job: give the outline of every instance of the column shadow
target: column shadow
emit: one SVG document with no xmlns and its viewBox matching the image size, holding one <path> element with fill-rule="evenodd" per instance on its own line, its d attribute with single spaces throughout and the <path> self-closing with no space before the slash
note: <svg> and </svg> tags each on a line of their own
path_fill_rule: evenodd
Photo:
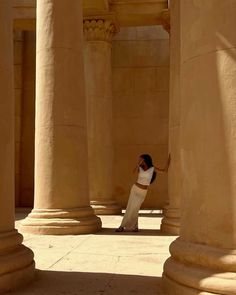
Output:
<svg viewBox="0 0 236 295">
<path fill-rule="evenodd" d="M 44 271 L 38 270 L 36 273 L 36 280 L 29 286 L 21 289 L 21 290 L 12 292 L 13 295 L 43 295 L 47 294 L 54 295 L 64 294 L 69 295 L 121 295 L 135 294 L 146 295 L 163 295 L 161 283 L 161 278 L 159 277 L 136 275 L 105 273 L 100 273 L 61 271 Z M 94 268 L 96 271 L 96 264 Z"/>
<path fill-rule="evenodd" d="M 161 218 L 165 215 L 162 213 L 158 213 L 153 212 L 149 213 L 139 213 L 139 217 L 148 217 L 146 218 L 150 217 L 148 218 L 161 217 Z M 120 214 L 120 216 L 124 216 L 125 213 L 124 212 Z"/>
<path fill-rule="evenodd" d="M 103 227 L 100 231 L 94 234 L 95 235 L 122 235 L 145 236 L 171 236 L 173 237 L 175 235 L 172 235 L 164 233 L 159 229 L 139 229 L 139 231 L 137 232 L 124 231 L 122 232 L 116 232 L 114 228 L 107 228 Z"/>
</svg>

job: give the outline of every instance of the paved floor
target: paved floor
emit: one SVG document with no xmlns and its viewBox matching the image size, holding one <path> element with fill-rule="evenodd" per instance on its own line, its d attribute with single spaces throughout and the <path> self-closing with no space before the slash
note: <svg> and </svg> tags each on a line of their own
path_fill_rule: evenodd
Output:
<svg viewBox="0 0 236 295">
<path fill-rule="evenodd" d="M 163 235 L 160 230 L 161 215 L 156 211 L 142 211 L 140 215 L 139 224 L 141 230 L 137 233 L 115 233 L 114 229 L 120 224 L 122 216 L 101 216 L 103 224 L 103 230 L 96 234 L 76 236 L 45 236 L 25 235 L 24 243 L 34 251 L 37 270 L 35 281 L 29 286 L 13 293 L 15 295 L 57 295 L 61 294 L 66 295 L 124 295 L 128 294 L 157 295 L 162 295 L 161 286 L 161 279 L 163 264 L 169 255 L 168 246 L 176 238 L 173 236 Z M 26 216 L 22 213 L 17 213 L 16 218 L 16 227 L 18 227 L 21 220 Z"/>
</svg>

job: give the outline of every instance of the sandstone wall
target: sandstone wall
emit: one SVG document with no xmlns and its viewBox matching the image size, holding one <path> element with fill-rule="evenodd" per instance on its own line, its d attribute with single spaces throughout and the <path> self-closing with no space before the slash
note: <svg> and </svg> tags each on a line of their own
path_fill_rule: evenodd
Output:
<svg viewBox="0 0 236 295">
<path fill-rule="evenodd" d="M 169 96 L 168 92 L 169 82 L 169 36 L 160 26 L 150 27 L 122 28 L 113 42 L 113 54 L 112 58 L 113 74 L 113 118 L 114 162 L 113 193 L 118 202 L 123 206 L 126 206 L 129 193 L 130 187 L 135 180 L 135 176 L 132 171 L 137 161 L 139 154 L 146 153 L 150 153 L 153 157 L 154 163 L 160 167 L 164 167 L 168 152 L 168 112 Z M 144 208 L 162 208 L 167 200 L 167 175 L 158 173 L 157 180 L 151 187 L 147 197 L 143 205 Z"/>
</svg>

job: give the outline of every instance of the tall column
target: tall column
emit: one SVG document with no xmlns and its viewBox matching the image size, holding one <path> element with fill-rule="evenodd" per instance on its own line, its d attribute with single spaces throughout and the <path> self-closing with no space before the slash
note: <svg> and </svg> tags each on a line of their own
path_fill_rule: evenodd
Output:
<svg viewBox="0 0 236 295">
<path fill-rule="evenodd" d="M 234 30 L 236 23 L 236 2 L 232 0 L 212 0 L 206 1 L 180 0 L 181 52 L 181 112 L 180 135 L 182 185 L 181 223 L 180 236 L 170 247 L 171 258 L 166 261 L 164 268 L 164 285 L 166 293 L 171 295 L 214 294 L 236 294 L 236 185 L 236 115 L 236 36 Z"/>
<path fill-rule="evenodd" d="M 14 84 L 15 106 L 15 200 L 16 206 L 20 206 L 20 160 L 21 140 L 21 134 L 22 112 L 22 74 L 23 52 L 23 31 L 14 31 L 14 68 Z"/>
<path fill-rule="evenodd" d="M 1 136 L 0 145 L 0 163 L 1 167 L 0 186 L 0 273 L 0 293 L 6 292 L 30 281 L 34 275 L 34 269 L 33 252 L 29 249 L 22 245 L 23 237 L 15 230 L 14 225 L 15 218 L 14 213 L 14 185 L 14 143 L 14 127 L 15 117 L 14 108 L 13 75 L 13 50 L 12 17 L 11 10 L 12 2 L 8 0 L 0 0 L 0 36 L 1 40 L 0 45 L 0 89 L 1 93 L 0 98 L 0 132 Z"/>
<path fill-rule="evenodd" d="M 21 137 L 20 170 L 20 205 L 23 207 L 33 207 L 34 193 L 34 147 L 35 125 L 35 80 L 36 58 L 36 35 L 35 31 L 28 31 L 24 33 L 23 67 L 24 71 L 23 72 L 22 111 L 22 122 L 21 127 L 22 133 Z"/>
<path fill-rule="evenodd" d="M 22 231 L 40 234 L 77 234 L 97 232 L 101 226 L 101 220 L 93 214 L 94 212 L 89 203 L 88 184 L 88 167 L 86 117 L 86 105 L 84 88 L 83 43 L 82 1 L 74 0 L 40 0 L 37 4 L 37 33 L 36 56 L 36 93 L 35 148 L 35 201 L 34 208 L 22 225 Z"/>
<path fill-rule="evenodd" d="M 102 19 L 97 20 L 84 20 L 85 52 L 84 51 L 85 58 L 86 92 L 87 100 L 88 136 L 89 168 L 90 200 L 94 209 L 97 214 L 120 214 L 121 208 L 116 202 L 112 196 L 112 172 L 113 154 L 112 131 L 112 78 L 111 55 L 111 46 L 112 38 L 116 32 L 116 28 L 113 21 Z"/>
<path fill-rule="evenodd" d="M 171 155 L 171 164 L 168 173 L 168 186 L 169 204 L 164 209 L 164 217 L 162 220 L 161 229 L 162 231 L 170 234 L 179 235 L 180 227 L 180 212 L 181 190 L 180 161 L 180 147 L 179 143 L 180 131 L 180 21 L 179 0 L 175 0 L 171 2 L 170 15 L 170 26 L 168 26 L 168 22 L 166 19 L 166 27 L 170 29 L 170 87 L 169 114 L 169 152 Z"/>
</svg>

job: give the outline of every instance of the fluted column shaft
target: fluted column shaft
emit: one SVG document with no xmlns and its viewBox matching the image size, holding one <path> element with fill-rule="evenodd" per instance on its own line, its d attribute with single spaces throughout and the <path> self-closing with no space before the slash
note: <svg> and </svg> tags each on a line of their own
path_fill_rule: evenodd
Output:
<svg viewBox="0 0 236 295">
<path fill-rule="evenodd" d="M 182 193 L 180 238 L 173 242 L 170 248 L 171 258 L 166 261 L 164 268 L 164 283 L 166 294 L 184 295 L 201 294 L 216 294 L 231 295 L 236 294 L 236 204 L 236 135 L 236 36 L 233 29 L 236 25 L 236 2 L 232 0 L 221 1 L 217 0 L 202 1 L 182 0 L 180 4 L 181 42 L 181 114 L 180 133 Z"/>
<path fill-rule="evenodd" d="M 84 51 L 85 58 L 86 89 L 87 103 L 88 133 L 89 170 L 90 200 L 94 209 L 97 214 L 116 214 L 121 212 L 121 208 L 117 204 L 112 195 L 113 146 L 112 139 L 112 78 L 111 55 L 111 46 L 112 38 L 116 32 L 116 28 L 113 22 L 109 20 L 104 20 L 84 20 L 85 52 Z"/>
<path fill-rule="evenodd" d="M 36 90 L 35 157 L 35 200 L 34 209 L 23 224 L 23 231 L 46 234 L 77 234 L 97 231 L 101 227 L 100 219 L 96 217 L 89 203 L 88 186 L 88 168 L 86 118 L 86 107 L 84 85 L 83 50 L 83 44 L 82 1 L 74 0 L 40 0 L 37 4 L 37 33 L 36 56 Z"/>
<path fill-rule="evenodd" d="M 13 42 L 12 15 L 11 10 L 12 6 L 12 2 L 8 0 L 2 0 L 0 3 L 0 36 L 1 40 L 0 45 L 0 89 L 1 93 L 0 98 L 0 132 L 1 136 L 0 145 L 0 163 L 2 172 L 0 178 L 0 265 L 0 293 L 6 292 L 30 281 L 34 275 L 34 269 L 33 252 L 29 249 L 22 245 L 23 237 L 15 229 L 14 225 L 15 217 L 14 212 L 15 208 L 14 195 L 14 144 L 14 127 L 15 117 L 13 83 Z"/>
<path fill-rule="evenodd" d="M 171 1 L 170 16 L 170 90 L 169 113 L 169 152 L 171 155 L 171 164 L 168 173 L 168 186 L 169 204 L 164 209 L 164 217 L 162 221 L 161 230 L 164 232 L 176 235 L 179 235 L 180 227 L 180 212 L 181 190 L 180 160 L 180 111 L 180 40 L 180 11 L 179 0 Z"/>
</svg>

